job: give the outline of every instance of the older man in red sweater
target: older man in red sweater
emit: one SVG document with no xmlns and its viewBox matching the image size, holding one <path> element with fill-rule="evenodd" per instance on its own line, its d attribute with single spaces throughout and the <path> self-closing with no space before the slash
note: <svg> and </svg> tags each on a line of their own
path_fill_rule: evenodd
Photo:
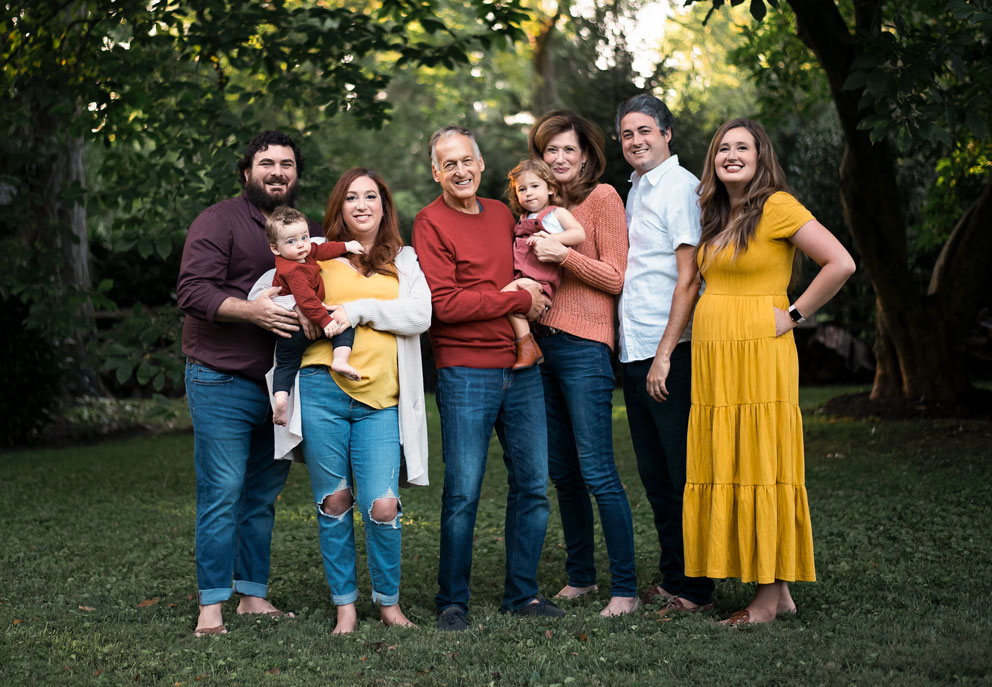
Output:
<svg viewBox="0 0 992 687">
<path fill-rule="evenodd" d="M 436 603 L 439 612 L 438 629 L 453 631 L 466 630 L 474 527 L 491 435 L 494 427 L 503 449 L 509 484 L 505 524 L 506 568 L 502 610 L 511 614 L 557 617 L 565 614 L 537 592 L 536 573 L 545 535 L 549 509 L 547 495 L 547 438 L 541 377 L 537 367 L 511 370 L 517 351 L 507 314 L 520 313 L 533 320 L 551 305 L 538 284 L 531 280 L 513 280 L 512 249 L 514 218 L 504 203 L 476 196 L 485 164 L 473 135 L 463 127 L 446 126 L 434 133 L 430 145 L 433 178 L 441 185 L 442 195 L 418 213 L 414 225 L 413 242 L 432 292 L 433 320 L 430 332 L 438 374 L 437 402 L 441 417 L 445 471 L 441 521 L 441 546 Z"/>
</svg>

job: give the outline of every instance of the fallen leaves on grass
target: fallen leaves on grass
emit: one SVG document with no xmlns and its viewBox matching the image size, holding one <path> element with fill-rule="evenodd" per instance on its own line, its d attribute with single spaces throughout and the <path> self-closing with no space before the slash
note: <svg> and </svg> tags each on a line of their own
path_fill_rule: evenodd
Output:
<svg viewBox="0 0 992 687">
<path fill-rule="evenodd" d="M 576 636 L 579 641 L 583 642 L 587 642 L 588 640 L 588 636 L 584 633 L 578 633 Z"/>
<path fill-rule="evenodd" d="M 12 624 L 15 625 L 22 624 L 20 623 L 24 622 L 23 620 L 14 618 L 16 619 L 13 619 Z"/>
<path fill-rule="evenodd" d="M 271 675 L 279 675 L 281 672 L 279 668 L 278 667 L 274 667 L 264 672 L 266 673 L 264 674 Z"/>
<path fill-rule="evenodd" d="M 79 610 L 88 612 L 97 610 L 95 609 L 97 608 L 91 606 L 79 605 L 78 608 Z"/>
<path fill-rule="evenodd" d="M 152 606 L 156 604 L 160 601 L 160 597 L 155 597 L 153 598 L 144 600 L 137 604 L 137 608 L 143 608 Z"/>
</svg>

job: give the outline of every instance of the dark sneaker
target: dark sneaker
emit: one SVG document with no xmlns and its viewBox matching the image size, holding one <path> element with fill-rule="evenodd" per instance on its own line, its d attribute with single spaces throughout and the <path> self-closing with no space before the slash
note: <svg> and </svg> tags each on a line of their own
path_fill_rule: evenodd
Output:
<svg viewBox="0 0 992 687">
<path fill-rule="evenodd" d="M 537 602 L 530 603 L 521 607 L 511 611 L 511 615 L 522 616 L 547 617 L 553 618 L 563 617 L 567 614 L 556 606 L 549 600 L 539 594 L 535 597 Z"/>
<path fill-rule="evenodd" d="M 466 611 L 458 606 L 453 606 L 444 610 L 440 615 L 437 622 L 437 629 L 444 631 L 464 631 L 468 629 L 469 625 L 467 618 Z"/>
</svg>

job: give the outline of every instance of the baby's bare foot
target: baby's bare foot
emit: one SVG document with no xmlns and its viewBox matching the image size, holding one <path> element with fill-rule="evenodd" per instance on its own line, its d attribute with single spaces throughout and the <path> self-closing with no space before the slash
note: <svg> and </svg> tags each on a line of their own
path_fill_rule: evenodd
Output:
<svg viewBox="0 0 992 687">
<path fill-rule="evenodd" d="M 330 368 L 337 373 L 352 380 L 357 381 L 361 380 L 361 374 L 352 366 L 348 363 L 343 361 L 333 360 Z"/>
</svg>

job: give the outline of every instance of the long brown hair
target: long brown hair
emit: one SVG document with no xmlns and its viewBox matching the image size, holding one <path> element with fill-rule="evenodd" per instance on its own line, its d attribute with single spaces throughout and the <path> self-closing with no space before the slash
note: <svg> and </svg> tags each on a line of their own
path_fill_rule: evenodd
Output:
<svg viewBox="0 0 992 687">
<path fill-rule="evenodd" d="M 587 162 L 566 188 L 562 188 L 562 196 L 569 207 L 583 202 L 597 185 L 598 180 L 605 171 L 606 161 L 604 150 L 605 143 L 603 135 L 597 126 L 578 114 L 565 110 L 557 110 L 546 113 L 532 125 L 528 138 L 530 153 L 534 157 L 542 160 L 544 151 L 551 139 L 564 132 L 574 131 L 578 140 L 581 151 L 587 155 Z"/>
<path fill-rule="evenodd" d="M 702 251 L 704 266 L 727 245 L 734 245 L 734 258 L 744 251 L 754 236 L 767 198 L 777 191 L 790 191 L 768 135 L 760 124 L 747 118 L 737 118 L 723 124 L 712 138 L 707 153 L 702 178 L 698 188 L 701 217 L 701 235 L 696 254 Z M 754 138 L 757 157 L 755 174 L 745 188 L 743 200 L 736 208 L 732 208 L 727 188 L 716 174 L 715 158 L 720 145 L 727 132 L 736 128 L 742 128 L 748 131 Z"/>
<path fill-rule="evenodd" d="M 542 160 L 535 158 L 524 158 L 507 174 L 508 182 L 507 197 L 511 208 L 516 215 L 527 215 L 527 210 L 523 208 L 516 193 L 517 179 L 526 172 L 530 172 L 545 182 L 549 190 L 549 205 L 561 205 L 563 201 L 561 195 L 561 185 L 556 179 L 550 167 Z"/>
<path fill-rule="evenodd" d="M 352 168 L 340 176 L 329 197 L 322 225 L 328 240 L 342 241 L 357 240 L 343 220 L 342 208 L 348 191 L 356 179 L 363 177 L 369 177 L 378 187 L 383 214 L 372 248 L 365 254 L 348 256 L 352 263 L 365 274 L 377 273 L 387 275 L 396 275 L 394 260 L 404 244 L 399 232 L 397 211 L 388 186 L 378 172 L 367 168 Z"/>
</svg>

